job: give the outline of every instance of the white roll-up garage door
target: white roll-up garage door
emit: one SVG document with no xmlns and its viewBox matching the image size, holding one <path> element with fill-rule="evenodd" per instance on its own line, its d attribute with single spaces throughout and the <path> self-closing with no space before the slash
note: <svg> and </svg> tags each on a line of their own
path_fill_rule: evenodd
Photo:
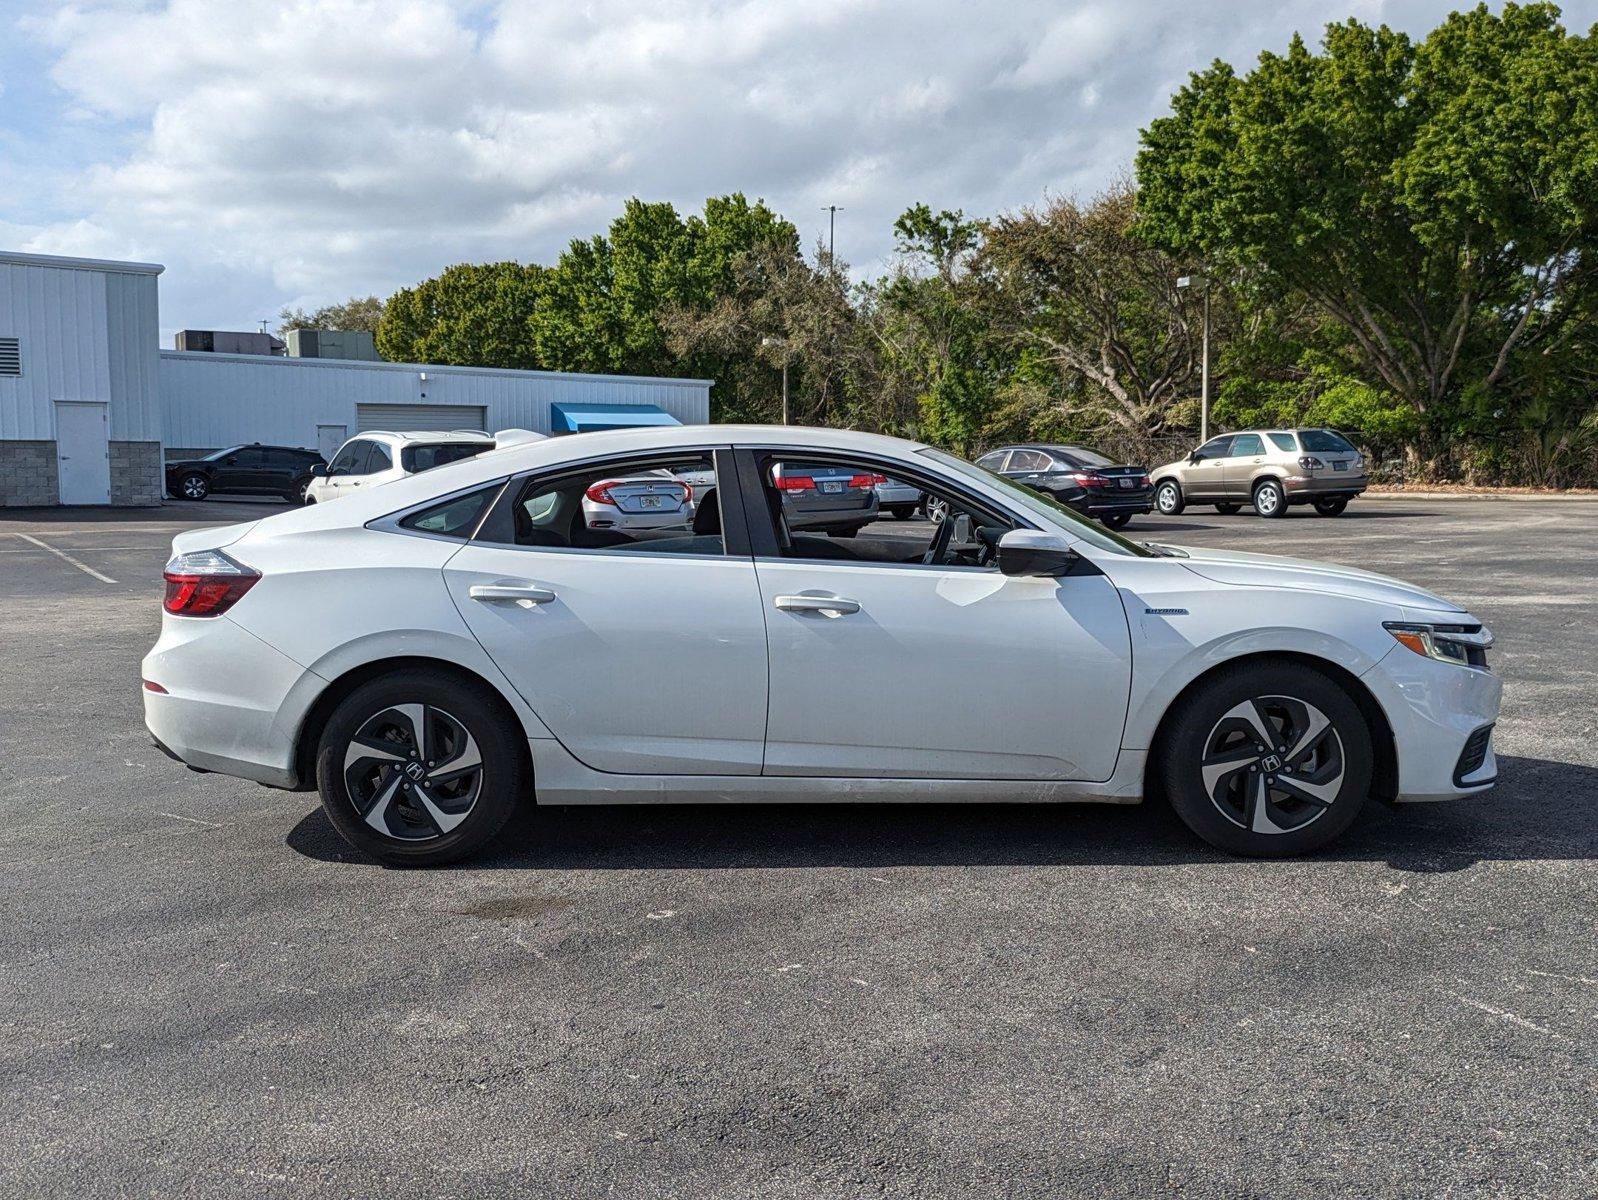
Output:
<svg viewBox="0 0 1598 1200">
<path fill-rule="evenodd" d="M 423 430 L 454 430 L 459 429 L 486 430 L 486 408 L 482 406 L 458 405 L 421 405 L 357 404 L 357 431 L 384 430 L 397 432 Z"/>
</svg>

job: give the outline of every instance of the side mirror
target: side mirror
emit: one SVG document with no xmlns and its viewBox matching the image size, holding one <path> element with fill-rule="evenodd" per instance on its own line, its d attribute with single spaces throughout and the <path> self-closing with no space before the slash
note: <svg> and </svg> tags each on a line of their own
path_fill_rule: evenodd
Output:
<svg viewBox="0 0 1598 1200">
<path fill-rule="evenodd" d="M 310 466 L 309 474 L 314 477 L 321 478 L 326 478 L 329 472 L 327 464 L 323 463 L 317 463 Z"/>
<path fill-rule="evenodd" d="M 1078 560 L 1078 556 L 1063 536 L 1057 534 L 1018 529 L 1007 532 L 998 541 L 998 566 L 1003 575 L 1023 577 L 1057 577 L 1068 573 Z"/>
<path fill-rule="evenodd" d="M 1196 464 L 1203 460 L 1204 456 L 1202 452 L 1195 450 L 1188 457 L 1188 462 L 1191 464 Z"/>
</svg>

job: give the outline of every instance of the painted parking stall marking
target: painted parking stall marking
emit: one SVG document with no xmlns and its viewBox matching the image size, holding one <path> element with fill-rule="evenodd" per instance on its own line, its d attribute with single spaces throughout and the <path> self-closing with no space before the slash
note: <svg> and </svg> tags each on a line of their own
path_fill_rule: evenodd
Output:
<svg viewBox="0 0 1598 1200">
<path fill-rule="evenodd" d="M 116 584 L 116 580 L 98 571 L 66 552 L 50 545 L 31 535 L 18 532 L 15 536 L 55 555 L 97 580 L 107 584 Z"/>
</svg>

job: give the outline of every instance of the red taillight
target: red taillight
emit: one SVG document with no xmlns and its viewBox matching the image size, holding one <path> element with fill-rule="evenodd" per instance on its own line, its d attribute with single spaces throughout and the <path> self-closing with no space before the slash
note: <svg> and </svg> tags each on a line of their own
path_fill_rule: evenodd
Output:
<svg viewBox="0 0 1598 1200">
<path fill-rule="evenodd" d="M 609 495 L 609 489 L 619 481 L 607 480 L 592 484 L 585 491 L 586 498 L 595 503 L 616 506 L 616 501 Z"/>
<path fill-rule="evenodd" d="M 164 610 L 170 614 L 191 617 L 211 617 L 220 615 L 233 606 L 261 578 L 260 573 L 215 550 L 178 555 L 167 564 L 163 574 L 165 585 Z"/>
<path fill-rule="evenodd" d="M 1107 482 L 1104 478 L 1094 474 L 1086 473 L 1074 473 L 1071 478 L 1080 486 L 1087 488 L 1106 486 Z"/>
<path fill-rule="evenodd" d="M 155 682 L 150 680 L 143 680 L 142 685 L 145 690 L 158 694 L 169 694 L 167 689 Z"/>
<path fill-rule="evenodd" d="M 868 489 L 880 484 L 884 484 L 888 481 L 884 475 L 878 474 L 863 473 L 852 476 L 848 483 L 848 487 L 853 488 Z"/>
<path fill-rule="evenodd" d="M 783 491 L 792 491 L 815 490 L 816 486 L 814 479 L 808 476 L 777 476 L 774 481 L 776 487 Z"/>
</svg>

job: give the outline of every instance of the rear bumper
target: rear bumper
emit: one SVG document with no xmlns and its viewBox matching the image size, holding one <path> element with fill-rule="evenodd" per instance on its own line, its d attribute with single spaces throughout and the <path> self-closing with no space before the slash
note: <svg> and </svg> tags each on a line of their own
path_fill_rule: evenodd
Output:
<svg viewBox="0 0 1598 1200">
<path fill-rule="evenodd" d="M 1398 801 L 1409 802 L 1453 799 L 1487 790 L 1496 782 L 1497 766 L 1490 728 L 1498 717 L 1502 681 L 1490 672 L 1438 662 L 1396 645 L 1376 666 L 1362 677 L 1381 706 L 1392 729 L 1398 757 Z"/>
<path fill-rule="evenodd" d="M 145 722 L 150 735 L 164 752 L 193 768 L 241 777 L 277 787 L 297 787 L 294 765 L 294 732 L 281 724 L 285 700 L 307 671 L 225 617 L 205 619 L 164 617 L 162 636 L 141 663 L 142 678 L 159 684 L 166 692 L 143 691 Z"/>
<path fill-rule="evenodd" d="M 1309 500 L 1340 496 L 1352 498 L 1362 493 L 1367 488 L 1367 478 L 1363 475 L 1345 475 L 1328 474 L 1313 476 L 1288 476 L 1283 481 L 1289 503 L 1298 500 Z"/>
<path fill-rule="evenodd" d="M 1087 495 L 1080 504 L 1071 506 L 1092 516 L 1104 514 L 1133 513 L 1147 513 L 1153 511 L 1153 490 L 1149 490 L 1132 493 L 1107 493 L 1103 495 Z"/>
<path fill-rule="evenodd" d="M 892 507 L 912 505 L 919 503 L 922 497 L 921 490 L 908 486 L 878 486 L 876 490 L 880 507 Z"/>
</svg>

